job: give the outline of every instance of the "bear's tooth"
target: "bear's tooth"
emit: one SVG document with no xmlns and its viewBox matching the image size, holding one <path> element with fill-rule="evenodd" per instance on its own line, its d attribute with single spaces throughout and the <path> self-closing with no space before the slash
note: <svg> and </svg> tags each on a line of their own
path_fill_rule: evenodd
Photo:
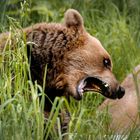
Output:
<svg viewBox="0 0 140 140">
<path fill-rule="evenodd" d="M 80 96 L 83 96 L 83 92 L 79 93 L 82 95 Z"/>
<path fill-rule="evenodd" d="M 80 95 L 83 96 L 83 94 L 84 90 L 82 88 L 80 91 Z"/>
<path fill-rule="evenodd" d="M 109 85 L 107 83 L 103 86 L 108 87 L 109 87 Z"/>
</svg>

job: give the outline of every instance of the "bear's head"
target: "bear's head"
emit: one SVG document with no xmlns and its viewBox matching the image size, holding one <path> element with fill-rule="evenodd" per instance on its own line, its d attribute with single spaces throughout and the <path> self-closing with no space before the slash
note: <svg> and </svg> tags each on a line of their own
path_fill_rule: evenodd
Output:
<svg viewBox="0 0 140 140">
<path fill-rule="evenodd" d="M 111 58 L 107 51 L 103 48 L 99 40 L 91 35 L 85 30 L 82 16 L 74 9 L 70 9 L 66 11 L 63 24 L 46 24 L 46 23 L 35 25 L 37 26 L 32 27 L 32 30 L 26 29 L 27 35 L 27 41 L 33 41 L 35 45 L 31 50 L 31 68 L 32 78 L 38 81 L 38 83 L 42 84 L 44 75 L 44 69 L 47 64 L 46 88 L 46 92 L 51 99 L 51 96 L 63 96 L 61 95 L 67 96 L 71 95 L 78 100 L 82 98 L 84 92 L 89 91 L 93 91 L 98 92 L 107 97 L 113 99 L 124 97 L 123 96 L 125 92 L 123 88 L 119 84 L 112 72 L 112 63 Z"/>
</svg>

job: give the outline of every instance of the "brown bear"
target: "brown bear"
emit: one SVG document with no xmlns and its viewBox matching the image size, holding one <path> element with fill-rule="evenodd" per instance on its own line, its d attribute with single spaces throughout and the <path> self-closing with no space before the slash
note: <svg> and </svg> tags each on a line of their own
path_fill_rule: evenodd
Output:
<svg viewBox="0 0 140 140">
<path fill-rule="evenodd" d="M 124 89 L 119 85 L 112 72 L 112 64 L 110 56 L 107 52 L 102 46 L 100 42 L 94 37 L 93 37 L 88 33 L 86 31 L 83 24 L 83 20 L 80 14 L 76 10 L 70 9 L 65 12 L 65 20 L 64 24 L 57 24 L 53 23 L 49 24 L 45 23 L 37 24 L 24 30 L 26 34 L 27 40 L 33 43 L 31 50 L 31 69 L 32 79 L 38 81 L 38 83 L 42 85 L 43 81 L 44 73 L 45 66 L 47 65 L 46 90 L 46 92 L 52 101 L 56 96 L 66 96 L 67 98 L 71 95 L 77 100 L 81 99 L 84 92 L 87 91 L 96 91 L 101 93 L 105 96 L 111 98 L 121 98 L 124 94 Z"/>
<path fill-rule="evenodd" d="M 64 23 L 60 24 L 58 23 L 42 23 L 36 24 L 30 27 L 23 29 L 27 39 L 27 45 L 28 57 L 30 61 L 30 67 L 32 80 L 38 82 L 38 84 L 43 85 L 44 73 L 47 64 L 47 74 L 46 79 L 45 92 L 52 102 L 56 96 L 65 96 L 68 100 L 69 96 L 73 96 L 76 100 L 80 100 L 82 97 L 84 92 L 89 91 L 93 91 L 98 92 L 107 97 L 113 99 L 122 98 L 125 92 L 124 88 L 120 86 L 118 82 L 112 72 L 112 62 L 110 56 L 107 52 L 102 46 L 98 39 L 92 36 L 85 30 L 84 25 L 83 19 L 79 12 L 73 9 L 70 9 L 66 11 L 64 19 Z M 8 33 L 0 34 L 0 45 L 1 50 L 3 49 L 5 44 L 4 41 Z M 45 109 L 50 112 L 51 107 L 51 103 L 46 98 Z"/>
</svg>

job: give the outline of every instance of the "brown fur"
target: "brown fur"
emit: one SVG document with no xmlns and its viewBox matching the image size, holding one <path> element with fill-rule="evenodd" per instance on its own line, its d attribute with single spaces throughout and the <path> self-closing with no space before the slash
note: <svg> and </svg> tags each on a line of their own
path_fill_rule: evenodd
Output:
<svg viewBox="0 0 140 140">
<path fill-rule="evenodd" d="M 38 83 L 42 85 L 43 81 L 44 73 L 45 66 L 47 65 L 47 76 L 48 74 L 46 81 L 46 92 L 52 100 L 57 96 L 68 95 L 65 91 L 68 85 L 67 81 L 66 79 L 68 75 L 67 73 L 70 69 L 67 72 L 65 69 L 68 64 L 68 60 L 66 60 L 67 55 L 72 52 L 77 48 L 82 47 L 80 46 L 84 45 L 84 41 L 86 37 L 83 32 L 84 31 L 77 31 L 77 28 L 67 28 L 63 25 L 59 24 L 51 24 L 41 23 L 29 28 L 25 29 L 26 35 L 27 33 L 27 41 L 34 42 L 35 45 L 32 45 L 31 54 L 31 72 L 33 80 L 37 80 L 39 82 Z M 47 87 L 52 87 L 48 89 L 47 88 Z M 75 65 L 77 65 L 76 62 Z"/>
<path fill-rule="evenodd" d="M 108 107 L 108 111 L 111 116 L 112 119 L 110 124 L 110 128 L 116 132 L 122 133 L 126 132 L 131 129 L 138 125 L 140 125 L 138 110 L 139 99 L 137 95 L 136 88 L 136 84 L 138 88 L 138 94 L 140 94 L 140 65 L 139 65 L 135 68 L 134 73 L 137 73 L 136 77 L 137 81 L 134 82 L 134 78 L 132 74 L 130 74 L 126 77 L 122 83 L 122 85 L 125 89 L 126 93 L 122 99 L 113 101 L 109 99 L 106 99 L 99 108 L 99 110 L 102 110 Z"/>
</svg>

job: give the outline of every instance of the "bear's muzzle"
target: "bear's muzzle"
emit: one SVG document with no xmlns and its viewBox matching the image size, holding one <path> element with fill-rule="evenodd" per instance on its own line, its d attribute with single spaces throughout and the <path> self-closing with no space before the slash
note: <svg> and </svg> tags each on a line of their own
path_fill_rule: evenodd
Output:
<svg viewBox="0 0 140 140">
<path fill-rule="evenodd" d="M 122 87 L 118 85 L 117 87 L 113 88 L 112 89 L 111 85 L 106 82 L 105 83 L 102 79 L 101 81 L 101 78 L 94 76 L 96 77 L 92 77 L 88 76 L 89 77 L 86 77 L 80 81 L 77 87 L 77 93 L 80 98 L 82 98 L 83 94 L 86 92 L 91 92 L 89 91 L 96 92 L 97 92 L 108 98 L 113 99 L 119 99 L 123 97 L 125 93 L 125 89 Z"/>
</svg>

